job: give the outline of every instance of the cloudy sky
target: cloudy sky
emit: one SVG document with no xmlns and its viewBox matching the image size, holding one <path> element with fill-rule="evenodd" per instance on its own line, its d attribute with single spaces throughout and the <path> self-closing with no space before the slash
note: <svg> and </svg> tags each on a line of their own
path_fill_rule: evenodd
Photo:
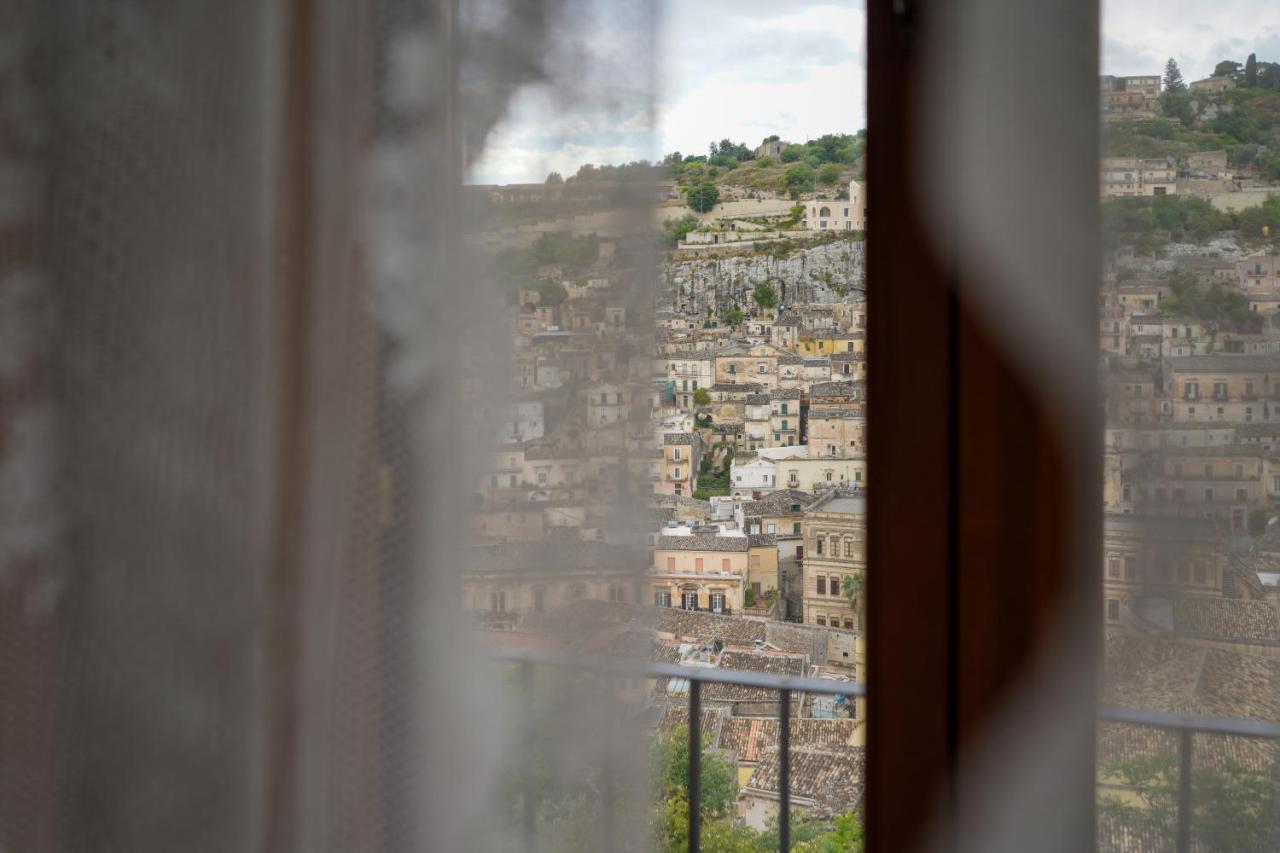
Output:
<svg viewBox="0 0 1280 853">
<path fill-rule="evenodd" d="M 772 133 L 798 141 L 828 132 L 853 132 L 865 124 L 865 26 L 862 0 L 802 2 L 795 0 L 661 0 L 655 22 L 657 46 L 653 62 L 626 49 L 627 33 L 644 29 L 647 22 L 626 16 L 632 5 L 612 6 L 614 0 L 578 0 L 589 5 L 613 8 L 587 22 L 587 47 L 560 79 L 528 87 L 518 94 L 506 119 L 496 127 L 470 177 L 479 184 L 540 181 L 552 170 L 571 175 L 581 163 L 616 163 L 643 158 L 658 159 L 666 152 L 705 153 L 709 142 L 727 137 L 753 145 Z M 1118 74 L 1161 73 L 1168 57 L 1176 58 L 1187 81 L 1207 76 L 1220 58 L 1243 60 L 1251 50 L 1262 59 L 1280 60 L 1280 3 L 1275 0 L 1111 0 L 1104 2 L 1103 71 Z M 602 98 L 583 81 L 610 80 L 622 95 Z"/>
</svg>

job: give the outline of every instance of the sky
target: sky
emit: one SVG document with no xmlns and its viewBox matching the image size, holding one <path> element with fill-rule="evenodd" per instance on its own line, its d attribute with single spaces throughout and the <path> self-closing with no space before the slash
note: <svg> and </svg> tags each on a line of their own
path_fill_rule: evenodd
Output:
<svg viewBox="0 0 1280 853">
<path fill-rule="evenodd" d="M 583 55 L 560 65 L 549 83 L 530 85 L 518 92 L 505 119 L 496 126 L 469 177 L 475 183 L 541 182 L 551 170 L 572 175 L 582 163 L 619 163 L 643 158 L 655 160 L 672 151 L 705 154 L 710 141 L 726 138 L 754 146 L 771 133 L 796 142 L 831 132 L 854 132 L 865 124 L 865 20 L 862 0 L 693 0 L 661 0 L 655 7 L 655 50 L 626 51 L 646 22 L 634 20 L 616 0 L 576 0 L 577 8 L 602 7 L 600 16 L 586 15 Z M 1250 51 L 1262 59 L 1280 61 L 1280 3 L 1275 0 L 1109 0 L 1103 4 L 1102 71 L 1114 74 L 1159 74 L 1172 56 L 1188 81 L 1208 76 L 1218 61 L 1229 58 L 1242 62 Z M 582 81 L 609 80 L 616 95 L 602 96 Z"/>
</svg>

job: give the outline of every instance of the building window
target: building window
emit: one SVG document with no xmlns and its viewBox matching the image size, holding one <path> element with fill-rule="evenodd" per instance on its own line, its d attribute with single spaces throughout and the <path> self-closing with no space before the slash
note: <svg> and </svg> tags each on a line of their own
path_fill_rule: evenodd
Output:
<svg viewBox="0 0 1280 853">
<path fill-rule="evenodd" d="M 666 568 L 668 572 L 674 572 L 676 567 L 676 562 L 674 557 L 668 556 L 666 559 Z"/>
<path fill-rule="evenodd" d="M 1133 556 L 1127 556 L 1124 558 L 1125 576 L 1126 580 L 1134 580 L 1137 574 L 1136 567 L 1136 558 Z"/>
<path fill-rule="evenodd" d="M 1204 489 L 1204 500 L 1207 502 L 1212 502 L 1214 499 L 1214 492 L 1213 488 L 1209 487 Z"/>
<path fill-rule="evenodd" d="M 682 609 L 689 610 L 698 610 L 697 599 L 697 591 L 683 591 L 681 597 L 682 605 Z"/>
<path fill-rule="evenodd" d="M 844 619 L 844 628 L 847 630 L 852 630 L 854 626 L 853 625 L 853 619 Z"/>
<path fill-rule="evenodd" d="M 840 596 L 841 580 L 841 576 L 833 576 L 829 578 L 829 594 L 833 596 Z"/>
<path fill-rule="evenodd" d="M 724 612 L 725 608 L 725 596 L 723 592 L 712 592 L 710 595 L 710 608 L 713 612 L 720 613 Z"/>
<path fill-rule="evenodd" d="M 826 595 L 827 583 L 825 576 L 818 576 L 816 580 L 817 595 Z"/>
<path fill-rule="evenodd" d="M 1108 557 L 1107 573 L 1109 578 L 1120 578 L 1120 562 L 1119 558 L 1115 556 Z"/>
<path fill-rule="evenodd" d="M 695 560 L 695 570 L 700 573 L 703 571 L 704 565 L 704 557 L 696 557 Z"/>
<path fill-rule="evenodd" d="M 654 605 L 660 607 L 671 607 L 671 593 L 668 591 L 655 591 L 654 596 Z"/>
<path fill-rule="evenodd" d="M 1107 599 L 1107 620 L 1111 622 L 1118 622 L 1120 619 L 1120 601 L 1117 599 Z"/>
<path fill-rule="evenodd" d="M 1198 399 L 1198 382 L 1186 382 L 1184 386 L 1184 395 L 1185 399 L 1192 400 Z"/>
<path fill-rule="evenodd" d="M 490 603 L 490 610 L 496 612 L 506 612 L 506 600 L 504 591 L 495 591 L 491 592 Z"/>
<path fill-rule="evenodd" d="M 721 567 L 721 571 L 724 573 L 730 573 L 730 558 L 722 558 Z"/>
<path fill-rule="evenodd" d="M 824 554 L 824 539 L 822 536 L 818 536 L 815 541 L 815 553 L 820 556 Z"/>
<path fill-rule="evenodd" d="M 826 623 L 825 616 L 821 615 L 817 615 L 815 620 L 817 625 L 825 627 Z"/>
</svg>

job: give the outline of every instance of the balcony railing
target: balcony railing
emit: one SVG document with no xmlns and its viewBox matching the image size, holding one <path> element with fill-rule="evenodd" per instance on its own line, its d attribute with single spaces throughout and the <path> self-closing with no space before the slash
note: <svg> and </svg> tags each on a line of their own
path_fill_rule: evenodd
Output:
<svg viewBox="0 0 1280 853">
<path fill-rule="evenodd" d="M 689 852 L 700 853 L 701 703 L 701 684 L 710 683 L 757 687 L 779 691 L 779 845 L 783 853 L 790 850 L 790 732 L 792 693 L 865 697 L 865 683 L 766 673 L 660 663 L 637 658 L 583 656 L 576 657 L 525 650 L 500 652 L 497 659 L 521 666 L 521 687 L 527 694 L 532 692 L 534 666 L 543 666 L 604 672 L 624 678 L 675 678 L 688 680 L 689 758 L 688 774 L 689 806 Z M 1194 813 L 1192 792 L 1193 733 L 1200 733 L 1280 740 L 1280 722 L 1233 719 L 1112 706 L 1099 708 L 1098 720 L 1170 730 L 1179 734 L 1176 851 L 1186 853 L 1192 850 L 1192 820 Z M 536 795 L 532 774 L 524 774 L 521 810 L 526 851 L 537 850 Z M 612 815 L 606 814 L 605 826 L 614 826 Z M 606 799 L 605 808 L 610 808 L 613 802 Z"/>
</svg>

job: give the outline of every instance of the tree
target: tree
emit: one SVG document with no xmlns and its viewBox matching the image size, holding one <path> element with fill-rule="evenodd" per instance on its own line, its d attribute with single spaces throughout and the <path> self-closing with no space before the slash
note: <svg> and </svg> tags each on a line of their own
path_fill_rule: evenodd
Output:
<svg viewBox="0 0 1280 853">
<path fill-rule="evenodd" d="M 795 163 L 787 169 L 784 175 L 784 183 L 790 189 L 799 192 L 811 191 L 814 185 L 815 175 L 813 168 L 807 163 Z"/>
<path fill-rule="evenodd" d="M 547 175 L 545 182 L 548 185 L 559 185 L 564 183 L 564 178 L 559 172 L 553 171 Z"/>
<path fill-rule="evenodd" d="M 698 406 L 708 406 L 711 402 L 711 398 L 709 392 L 704 388 L 698 388 L 693 395 L 693 402 Z M 709 466 L 709 458 L 705 458 Z"/>
<path fill-rule="evenodd" d="M 689 731 L 687 726 L 679 726 L 656 736 L 650 752 L 651 776 L 657 788 L 657 793 L 662 799 L 683 798 L 687 803 L 688 793 Z M 737 794 L 737 772 L 735 763 L 722 751 L 706 749 L 710 739 L 704 734 L 701 761 L 701 809 L 704 817 L 719 818 L 728 816 Z"/>
<path fill-rule="evenodd" d="M 821 167 L 817 174 L 817 179 L 819 183 L 826 185 L 830 185 L 834 184 L 839 180 L 841 172 L 839 165 L 832 163 L 827 163 Z"/>
<path fill-rule="evenodd" d="M 771 167 L 774 162 L 772 157 L 768 155 L 764 155 L 756 160 L 756 164 L 757 168 L 764 168 Z"/>
<path fill-rule="evenodd" d="M 567 299 L 568 295 L 566 288 L 559 282 L 548 279 L 541 279 L 535 284 L 534 289 L 539 295 L 539 305 L 546 307 L 555 307 L 560 305 Z"/>
<path fill-rule="evenodd" d="M 1256 54 L 1252 53 L 1247 58 L 1244 73 L 1244 78 L 1245 86 L 1251 88 L 1256 86 L 1258 82 L 1258 71 Z"/>
<path fill-rule="evenodd" d="M 1221 767 L 1195 769 L 1192 778 L 1192 833 L 1203 849 L 1228 851 L 1272 849 L 1269 844 L 1280 830 L 1280 793 L 1267 772 L 1250 769 L 1228 757 Z M 1177 823 L 1178 762 L 1172 753 L 1160 753 L 1154 756 L 1123 759 L 1106 768 L 1107 775 L 1119 780 L 1136 794 L 1136 804 L 1106 794 L 1100 799 L 1099 812 L 1121 824 L 1146 826 L 1162 833 L 1172 849 Z"/>
<path fill-rule="evenodd" d="M 780 152 L 780 160 L 784 163 L 796 162 L 802 158 L 804 151 L 801 146 L 791 145 Z"/>
<path fill-rule="evenodd" d="M 1190 126 L 1194 120 L 1194 110 L 1187 87 L 1182 80 L 1181 74 L 1175 61 L 1171 57 L 1167 63 L 1164 81 L 1165 90 L 1160 96 L 1161 113 L 1164 117 L 1177 119 L 1185 126 Z"/>
<path fill-rule="evenodd" d="M 853 575 L 846 575 L 843 579 L 841 592 L 843 596 L 849 600 L 858 616 L 858 626 L 861 631 L 864 620 L 863 614 L 865 579 L 864 575 L 860 572 Z"/>
<path fill-rule="evenodd" d="M 725 322 L 731 327 L 737 327 L 744 321 L 744 313 L 741 308 L 734 306 L 725 313 Z"/>
<path fill-rule="evenodd" d="M 757 284 L 753 291 L 753 301 L 762 309 L 767 310 L 771 310 L 777 305 L 777 292 L 769 282 L 762 282 Z"/>
<path fill-rule="evenodd" d="M 719 188 L 709 180 L 689 189 L 686 195 L 687 203 L 690 208 L 701 213 L 706 213 L 713 209 L 719 200 Z"/>
<path fill-rule="evenodd" d="M 687 213 L 678 219 L 665 219 L 663 229 L 669 246 L 673 248 L 678 246 L 679 242 L 685 239 L 689 233 L 698 227 L 700 221 L 693 214 Z"/>
<path fill-rule="evenodd" d="M 763 139 L 761 145 L 780 141 L 780 136 L 777 134 L 773 134 L 768 136 Z"/>
<path fill-rule="evenodd" d="M 1237 78 L 1241 71 L 1241 63 L 1233 61 L 1222 61 L 1216 65 L 1211 76 L 1216 77 L 1224 77 Z"/>
</svg>

